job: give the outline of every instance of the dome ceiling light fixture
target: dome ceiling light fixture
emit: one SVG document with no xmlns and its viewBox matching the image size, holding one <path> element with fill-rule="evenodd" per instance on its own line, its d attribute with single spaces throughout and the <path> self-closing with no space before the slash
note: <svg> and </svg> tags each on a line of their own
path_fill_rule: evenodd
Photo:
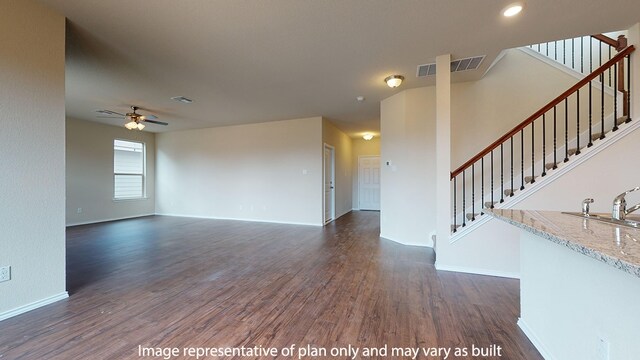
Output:
<svg viewBox="0 0 640 360">
<path fill-rule="evenodd" d="M 523 9 L 523 5 L 519 3 L 515 3 L 506 7 L 502 12 L 503 16 L 508 17 L 512 17 L 520 13 Z"/>
<path fill-rule="evenodd" d="M 404 76 L 400 75 L 390 75 L 384 79 L 384 82 L 391 88 L 396 88 L 401 85 L 402 81 L 404 80 Z"/>
<path fill-rule="evenodd" d="M 366 133 L 363 135 L 363 139 L 367 141 L 372 140 L 374 136 L 374 135 L 370 133 Z"/>
</svg>

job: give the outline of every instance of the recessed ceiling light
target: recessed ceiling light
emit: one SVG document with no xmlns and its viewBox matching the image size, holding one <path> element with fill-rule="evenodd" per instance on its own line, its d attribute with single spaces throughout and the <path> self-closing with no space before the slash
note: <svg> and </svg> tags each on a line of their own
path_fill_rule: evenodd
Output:
<svg viewBox="0 0 640 360">
<path fill-rule="evenodd" d="M 189 104 L 193 102 L 194 101 L 190 99 L 183 96 L 175 96 L 177 97 L 172 97 L 171 99 L 176 101 Z"/>
<path fill-rule="evenodd" d="M 365 97 L 363 96 L 357 96 L 356 99 L 358 102 L 363 102 L 365 99 Z"/>
<path fill-rule="evenodd" d="M 515 3 L 517 4 L 512 4 L 505 8 L 502 13 L 504 17 L 510 17 L 514 16 L 518 14 L 522 11 L 523 7 L 523 5 L 519 4 Z"/>
</svg>

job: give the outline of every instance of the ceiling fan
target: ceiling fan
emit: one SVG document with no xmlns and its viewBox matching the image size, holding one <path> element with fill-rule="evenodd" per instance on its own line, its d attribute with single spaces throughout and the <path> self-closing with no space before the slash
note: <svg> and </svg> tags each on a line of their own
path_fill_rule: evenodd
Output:
<svg viewBox="0 0 640 360">
<path fill-rule="evenodd" d="M 139 130 L 143 130 L 145 127 L 145 122 L 150 123 L 166 126 L 169 123 L 157 121 L 157 116 L 151 114 L 147 115 L 142 115 L 137 112 L 140 108 L 136 106 L 131 106 L 132 111 L 125 114 L 120 113 L 109 110 L 97 110 L 96 112 L 110 116 L 98 116 L 98 118 L 115 118 L 124 119 L 125 123 L 124 125 L 127 129 L 132 130 L 136 129 Z"/>
</svg>

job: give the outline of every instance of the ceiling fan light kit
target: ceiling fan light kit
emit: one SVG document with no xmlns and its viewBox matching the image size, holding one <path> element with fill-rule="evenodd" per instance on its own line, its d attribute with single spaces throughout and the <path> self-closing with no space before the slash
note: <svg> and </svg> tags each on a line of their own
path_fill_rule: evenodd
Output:
<svg viewBox="0 0 640 360">
<path fill-rule="evenodd" d="M 168 123 L 154 120 L 158 117 L 154 115 L 142 115 L 138 113 L 139 107 L 135 106 L 131 106 L 132 112 L 124 114 L 108 110 L 96 110 L 96 112 L 100 114 L 108 115 L 110 116 L 97 116 L 103 118 L 120 118 L 125 120 L 124 125 L 126 129 L 131 130 L 142 130 L 147 126 L 143 123 L 146 122 L 165 126 L 169 124 Z"/>
</svg>

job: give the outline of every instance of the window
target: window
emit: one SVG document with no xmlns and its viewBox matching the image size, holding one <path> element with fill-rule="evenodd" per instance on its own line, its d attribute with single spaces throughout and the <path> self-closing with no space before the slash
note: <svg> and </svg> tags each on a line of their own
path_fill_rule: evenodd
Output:
<svg viewBox="0 0 640 360">
<path fill-rule="evenodd" d="M 114 140 L 114 199 L 133 199 L 145 197 L 145 147 L 144 143 L 134 142 L 122 140 Z"/>
</svg>

